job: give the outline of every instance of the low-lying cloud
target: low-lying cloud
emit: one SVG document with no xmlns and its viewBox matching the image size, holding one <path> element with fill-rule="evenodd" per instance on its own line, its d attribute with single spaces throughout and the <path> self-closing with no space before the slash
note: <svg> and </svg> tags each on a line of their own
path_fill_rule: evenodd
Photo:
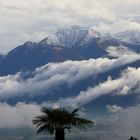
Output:
<svg viewBox="0 0 140 140">
<path fill-rule="evenodd" d="M 0 128 L 17 128 L 22 127 L 22 128 L 26 127 L 30 127 L 34 126 L 32 124 L 32 119 L 36 116 L 40 114 L 40 106 L 36 104 L 27 104 L 20 102 L 22 103 L 18 103 L 14 106 L 12 106 L 6 103 L 0 103 Z"/>
<path fill-rule="evenodd" d="M 115 46 L 111 46 L 107 47 L 106 51 L 107 51 L 109 56 L 117 57 L 121 57 L 123 55 L 127 55 L 125 54 L 130 55 L 136 54 L 135 53 L 135 52 L 131 50 L 127 47 L 121 45 L 116 47 Z"/>
<path fill-rule="evenodd" d="M 94 87 L 90 87 L 85 91 L 81 91 L 80 94 L 74 97 L 70 97 L 63 99 L 59 100 L 56 104 L 55 102 L 54 105 L 58 104 L 59 106 L 64 105 L 65 107 L 65 105 L 69 106 L 73 105 L 74 107 L 81 106 L 90 102 L 91 101 L 92 101 L 99 97 L 104 95 L 111 94 L 111 93 L 119 96 L 123 96 L 128 94 L 135 90 L 136 91 L 138 90 L 139 92 L 140 82 L 140 68 L 132 68 L 130 67 L 124 71 L 119 78 L 112 80 L 111 76 L 110 78 L 109 76 L 108 80 Z"/>
<path fill-rule="evenodd" d="M 107 110 L 110 112 L 114 113 L 119 112 L 124 110 L 123 107 L 116 105 L 106 105 Z"/>
<path fill-rule="evenodd" d="M 134 94 L 130 92 L 134 89 L 138 91 L 139 91 L 140 83 L 140 68 L 131 68 L 129 67 L 121 74 L 119 78 L 115 79 L 110 78 L 109 76 L 108 80 L 94 87 L 91 87 L 86 90 L 88 91 L 81 91 L 79 95 L 74 97 L 70 97 L 63 99 L 59 100 L 53 104 L 50 100 L 50 102 L 45 102 L 40 105 L 33 103 L 25 104 L 27 103 L 17 103 L 17 104 L 13 106 L 6 103 L 0 103 L 0 128 L 9 128 L 28 127 L 32 127 L 32 119 L 36 116 L 40 114 L 40 108 L 43 104 L 43 106 L 51 107 L 55 108 L 60 106 L 71 107 L 75 107 L 83 105 L 88 103 L 103 95 L 111 94 L 111 93 L 116 95 L 117 96 L 124 96 L 129 93 Z M 110 137 L 114 137 L 114 135 L 123 136 L 129 135 L 132 134 L 138 134 L 137 130 L 139 130 L 140 126 L 138 122 L 140 113 L 139 106 L 134 107 L 130 107 L 126 109 L 120 106 L 113 104 L 115 105 L 108 105 L 106 106 L 109 113 L 113 113 L 113 117 L 109 117 L 109 119 L 105 120 L 104 120 L 105 118 L 100 119 L 104 121 L 97 120 L 97 126 L 101 124 L 102 128 L 96 128 L 97 134 L 98 136 L 98 130 L 100 130 L 100 136 L 104 136 L 107 137 L 107 133 L 110 132 L 109 138 Z M 122 128 L 126 130 L 126 134 L 122 134 L 121 132 Z M 123 93 L 124 89 L 126 90 L 125 94 Z M 1 78 L 0 81 L 2 81 Z M 127 91 L 126 89 L 127 86 Z M 106 128 L 108 129 L 103 129 Z"/>
<path fill-rule="evenodd" d="M 104 73 L 108 71 L 136 61 L 140 59 L 140 55 L 136 54 L 131 54 L 133 55 L 123 55 L 122 57 L 115 59 L 104 58 L 92 59 L 80 61 L 68 61 L 61 63 L 51 63 L 44 66 L 40 68 L 37 68 L 33 74 L 34 74 L 34 76 L 27 79 L 23 79 L 22 77 L 22 73 L 18 73 L 14 75 L 11 75 L 0 77 L 0 98 L 5 97 L 18 96 L 22 96 L 26 94 L 34 96 L 39 94 L 46 93 L 46 91 L 52 90 L 54 87 L 56 88 L 65 83 L 66 85 L 71 86 L 77 82 L 87 78 L 89 77 L 93 77 L 97 76 L 102 73 Z M 109 81 L 108 82 L 110 85 Z"/>
</svg>

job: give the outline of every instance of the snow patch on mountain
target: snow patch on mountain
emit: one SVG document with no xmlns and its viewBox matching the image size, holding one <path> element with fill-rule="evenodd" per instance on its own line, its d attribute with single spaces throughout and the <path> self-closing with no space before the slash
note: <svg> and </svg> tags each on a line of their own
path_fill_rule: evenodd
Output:
<svg viewBox="0 0 140 140">
<path fill-rule="evenodd" d="M 47 38 L 43 39 L 40 43 L 44 45 L 59 45 L 67 47 L 72 47 L 79 43 L 84 43 L 89 41 L 93 39 L 99 38 L 100 37 L 100 33 L 93 29 L 86 28 L 75 25 L 68 28 L 58 29 L 58 31 L 54 34 L 49 35 Z"/>
<path fill-rule="evenodd" d="M 29 47 L 31 47 L 36 44 L 36 42 L 28 41 L 27 41 L 23 44 Z"/>
<path fill-rule="evenodd" d="M 85 39 L 85 38 L 88 34 L 88 30 L 79 26 L 72 26 L 71 28 L 67 29 L 60 29 L 56 32 L 55 36 L 56 35 L 61 44 L 62 44 L 67 47 L 71 47 L 75 45 L 77 43 Z"/>
<path fill-rule="evenodd" d="M 52 45 L 56 46 L 57 45 L 61 45 L 57 37 L 58 36 L 56 36 L 52 34 L 50 34 L 50 35 L 41 41 L 40 43 L 44 45 Z"/>
<path fill-rule="evenodd" d="M 51 34 L 47 37 L 38 43 L 44 44 L 42 45 L 47 46 L 47 45 L 54 46 L 60 46 L 72 48 L 71 47 L 85 46 L 85 47 L 92 41 L 93 41 L 98 44 L 103 44 L 101 45 L 108 43 L 108 42 L 114 44 L 126 44 L 126 43 L 130 45 L 132 44 L 135 45 L 140 45 L 140 31 L 128 30 L 130 31 L 120 32 L 115 34 L 105 33 L 102 34 L 92 28 L 88 28 L 82 27 L 75 25 L 68 28 L 66 28 L 58 29 L 58 30 L 55 34 Z M 31 46 L 33 46 L 33 42 L 26 42 L 26 45 Z M 120 47 L 116 50 L 122 50 L 122 47 L 118 46 Z M 109 48 L 109 50 L 107 49 L 109 52 L 110 50 Z M 127 51 L 128 53 L 128 50 Z"/>
</svg>

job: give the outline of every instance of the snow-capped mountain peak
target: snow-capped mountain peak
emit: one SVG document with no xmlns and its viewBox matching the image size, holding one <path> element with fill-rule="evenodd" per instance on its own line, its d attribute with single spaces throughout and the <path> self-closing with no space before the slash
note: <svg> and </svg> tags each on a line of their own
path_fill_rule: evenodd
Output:
<svg viewBox="0 0 140 140">
<path fill-rule="evenodd" d="M 93 29 L 90 29 L 78 26 L 79 25 L 75 25 L 68 28 L 58 29 L 58 31 L 54 34 L 52 34 L 47 37 L 40 42 L 41 44 L 46 45 L 59 45 L 67 47 L 71 47 L 77 44 L 78 43 L 82 42 L 83 43 L 84 41 L 88 41 L 94 38 L 98 38 L 100 37 L 100 33 Z"/>
<path fill-rule="evenodd" d="M 72 26 L 69 28 L 63 29 L 59 29 L 56 33 L 56 35 L 61 44 L 62 44 L 67 47 L 70 47 L 74 45 L 82 40 L 87 36 L 88 32 L 88 30 L 79 26 Z"/>
<path fill-rule="evenodd" d="M 31 47 L 35 44 L 37 43 L 31 41 L 27 41 L 23 44 L 29 47 Z"/>
<path fill-rule="evenodd" d="M 140 43 L 140 32 L 138 31 L 130 31 L 121 32 L 116 34 L 112 34 L 108 33 L 102 34 L 95 30 L 91 28 L 86 28 L 75 25 L 69 28 L 65 28 L 59 29 L 58 30 L 55 34 L 52 34 L 47 37 L 40 42 L 40 43 L 44 45 L 59 46 L 69 47 L 70 48 L 74 46 L 74 47 L 78 46 L 77 44 L 84 46 L 85 45 L 86 47 L 86 44 L 95 39 L 97 41 L 98 39 L 98 43 L 111 42 L 118 43 L 118 42 L 122 43 L 137 44 L 139 45 Z"/>
<path fill-rule="evenodd" d="M 52 45 L 56 46 L 57 45 L 61 45 L 57 37 L 58 36 L 56 36 L 52 34 L 50 34 L 50 35 L 41 41 L 40 42 L 41 44 L 46 45 Z"/>
<path fill-rule="evenodd" d="M 86 28 L 75 25 L 73 26 L 72 26 L 69 28 L 63 29 L 59 29 L 56 33 L 56 35 L 61 44 L 62 44 L 67 47 L 69 47 L 73 46 L 77 43 L 81 42 L 83 43 L 84 41 L 88 41 L 94 38 L 98 38 L 100 37 L 100 33 L 93 29 Z"/>
<path fill-rule="evenodd" d="M 88 36 L 86 37 L 91 38 L 98 38 L 102 35 L 100 33 L 93 29 L 89 29 L 88 32 Z"/>
</svg>

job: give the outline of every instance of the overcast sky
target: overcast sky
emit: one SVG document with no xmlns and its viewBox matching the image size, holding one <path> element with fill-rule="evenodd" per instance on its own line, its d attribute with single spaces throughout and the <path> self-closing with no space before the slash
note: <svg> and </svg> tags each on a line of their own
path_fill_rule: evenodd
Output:
<svg viewBox="0 0 140 140">
<path fill-rule="evenodd" d="M 4 53 L 21 44 L 28 40 L 38 41 L 47 36 L 49 32 L 54 32 L 57 28 L 66 27 L 74 24 L 87 27 L 87 26 L 92 27 L 101 31 L 106 31 L 115 32 L 119 30 L 134 29 L 140 29 L 140 9 L 139 11 L 140 4 L 140 0 L 126 0 L 125 2 L 121 0 L 63 0 L 8 0 L 0 0 L 0 52 L 4 52 Z"/>
</svg>

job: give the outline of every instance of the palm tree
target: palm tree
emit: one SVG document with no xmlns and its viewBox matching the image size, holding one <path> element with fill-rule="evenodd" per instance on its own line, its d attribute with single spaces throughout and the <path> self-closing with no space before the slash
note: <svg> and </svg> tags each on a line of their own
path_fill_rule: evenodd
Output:
<svg viewBox="0 0 140 140">
<path fill-rule="evenodd" d="M 65 130 L 67 129 L 70 133 L 71 128 L 73 127 L 77 127 L 81 129 L 89 127 L 93 125 L 93 122 L 89 120 L 79 117 L 79 115 L 77 113 L 79 109 L 75 109 L 71 112 L 67 110 L 64 108 L 50 109 L 42 106 L 41 111 L 43 114 L 39 116 L 36 116 L 34 120 L 33 118 L 33 124 L 38 128 L 37 133 L 45 132 L 44 133 L 44 134 L 48 133 L 49 134 L 55 134 L 55 140 L 65 140 L 64 134 L 65 136 Z"/>
</svg>

